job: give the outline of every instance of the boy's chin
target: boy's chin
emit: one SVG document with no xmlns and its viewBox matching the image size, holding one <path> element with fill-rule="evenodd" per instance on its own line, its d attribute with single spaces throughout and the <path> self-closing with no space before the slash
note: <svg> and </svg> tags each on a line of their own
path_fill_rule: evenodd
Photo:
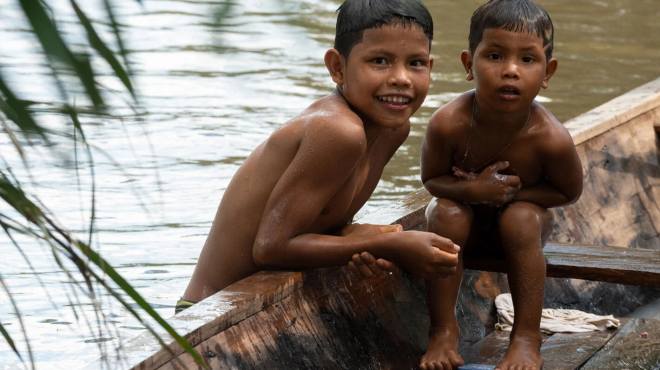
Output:
<svg viewBox="0 0 660 370">
<path fill-rule="evenodd" d="M 390 129 L 394 130 L 399 128 L 404 127 L 409 123 L 409 118 L 405 118 L 407 119 L 395 119 L 397 120 L 389 119 L 385 120 L 379 119 L 381 120 L 370 120 L 372 125 L 383 128 Z"/>
</svg>

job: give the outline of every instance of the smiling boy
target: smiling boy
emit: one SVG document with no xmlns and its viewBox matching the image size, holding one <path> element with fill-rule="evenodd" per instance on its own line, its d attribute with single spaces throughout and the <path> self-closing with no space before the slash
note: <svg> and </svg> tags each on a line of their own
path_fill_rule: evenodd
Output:
<svg viewBox="0 0 660 370">
<path fill-rule="evenodd" d="M 553 57 L 553 25 L 548 13 L 530 0 L 491 0 L 477 9 L 471 19 L 468 50 L 460 55 L 469 80 L 474 80 L 477 89 L 465 93 L 439 109 L 431 118 L 422 150 L 422 180 L 427 190 L 434 196 L 426 211 L 428 230 L 449 238 L 462 247 L 457 273 L 447 278 L 427 279 L 428 302 L 431 324 L 429 346 L 420 363 L 422 369 L 452 369 L 464 363 L 458 352 L 459 330 L 455 313 L 455 305 L 462 277 L 462 254 L 503 254 L 507 263 L 509 284 L 514 304 L 515 320 L 507 352 L 496 368 L 501 369 L 540 369 L 543 362 L 540 354 L 541 336 L 539 328 L 543 299 L 545 264 L 542 249 L 552 225 L 552 218 L 548 209 L 574 202 L 582 192 L 582 170 L 571 136 L 558 120 L 545 108 L 534 100 L 541 88 L 546 88 L 557 67 L 557 61 Z"/>
<path fill-rule="evenodd" d="M 379 258 L 378 265 L 387 268 L 390 261 L 412 272 L 429 278 L 452 272 L 458 260 L 458 248 L 449 240 L 432 233 L 416 231 L 400 232 L 400 226 L 350 225 L 353 217 L 369 198 L 378 182 L 384 167 L 409 133 L 411 115 L 420 107 L 428 92 L 432 62 L 430 55 L 433 26 L 428 10 L 418 0 L 348 0 L 338 10 L 335 47 L 325 53 L 325 64 L 337 88 L 333 93 L 314 102 L 299 115 L 286 123 L 255 149 L 236 173 L 225 191 L 212 226 L 190 282 L 177 309 L 182 309 L 263 268 L 309 268 L 347 264 L 353 258 L 360 264 L 359 252 Z"/>
</svg>

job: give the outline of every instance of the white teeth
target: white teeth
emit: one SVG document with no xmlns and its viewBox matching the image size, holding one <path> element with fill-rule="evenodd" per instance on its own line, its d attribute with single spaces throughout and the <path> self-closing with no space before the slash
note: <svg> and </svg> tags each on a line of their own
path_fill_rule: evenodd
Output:
<svg viewBox="0 0 660 370">
<path fill-rule="evenodd" d="M 405 104 L 409 103 L 411 99 L 407 97 L 401 96 L 382 96 L 377 98 L 383 102 L 389 103 L 400 104 Z"/>
</svg>

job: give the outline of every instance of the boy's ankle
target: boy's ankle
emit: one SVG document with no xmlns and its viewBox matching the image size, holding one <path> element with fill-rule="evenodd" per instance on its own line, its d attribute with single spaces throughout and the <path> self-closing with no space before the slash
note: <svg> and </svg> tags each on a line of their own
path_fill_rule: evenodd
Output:
<svg viewBox="0 0 660 370">
<path fill-rule="evenodd" d="M 539 329 L 536 331 L 532 330 L 514 330 L 510 335 L 510 341 L 522 341 L 527 342 L 531 344 L 537 344 L 540 346 L 542 342 L 542 335 Z"/>
</svg>

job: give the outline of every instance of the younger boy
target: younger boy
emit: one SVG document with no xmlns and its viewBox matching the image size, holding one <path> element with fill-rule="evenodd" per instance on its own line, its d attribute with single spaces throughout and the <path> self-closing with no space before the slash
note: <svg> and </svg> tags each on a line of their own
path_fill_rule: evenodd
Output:
<svg viewBox="0 0 660 370">
<path fill-rule="evenodd" d="M 337 87 L 333 93 L 314 102 L 298 116 L 286 123 L 254 150 L 234 176 L 224 194 L 211 229 L 190 282 L 177 308 L 184 308 L 263 268 L 308 268 L 347 264 L 353 256 L 356 263 L 362 262 L 358 253 L 379 258 L 378 265 L 388 267 L 390 261 L 427 278 L 451 273 L 458 261 L 457 247 L 449 240 L 433 233 L 413 231 L 399 232 L 401 226 L 349 225 L 353 217 L 371 195 L 378 182 L 384 167 L 409 133 L 411 115 L 420 107 L 428 92 L 432 62 L 430 51 L 433 29 L 432 18 L 419 0 L 347 0 L 338 10 L 335 47 L 325 53 L 325 64 Z"/>
<path fill-rule="evenodd" d="M 582 189 L 582 175 L 581 166 L 570 135 L 558 120 L 545 108 L 534 100 L 540 89 L 546 87 L 557 67 L 557 61 L 552 57 L 553 41 L 553 25 L 547 12 L 530 0 L 491 0 L 477 9 L 470 20 L 469 51 L 462 52 L 461 59 L 469 80 L 475 80 L 476 89 L 465 93 L 439 109 L 431 118 L 422 150 L 422 180 L 426 188 L 434 197 L 426 211 L 428 230 L 451 239 L 463 248 L 457 274 L 444 278 L 432 278 L 427 281 L 428 303 L 431 320 L 429 346 L 421 361 L 421 369 L 451 369 L 463 364 L 458 348 L 459 330 L 455 314 L 455 306 L 462 277 L 462 253 L 492 253 L 499 248 L 508 263 L 508 277 L 516 316 L 507 352 L 496 368 L 501 369 L 540 369 L 543 363 L 540 353 L 541 336 L 539 328 L 543 299 L 545 264 L 542 248 L 551 229 L 552 219 L 549 208 L 569 204 L 578 198 Z"/>
</svg>

